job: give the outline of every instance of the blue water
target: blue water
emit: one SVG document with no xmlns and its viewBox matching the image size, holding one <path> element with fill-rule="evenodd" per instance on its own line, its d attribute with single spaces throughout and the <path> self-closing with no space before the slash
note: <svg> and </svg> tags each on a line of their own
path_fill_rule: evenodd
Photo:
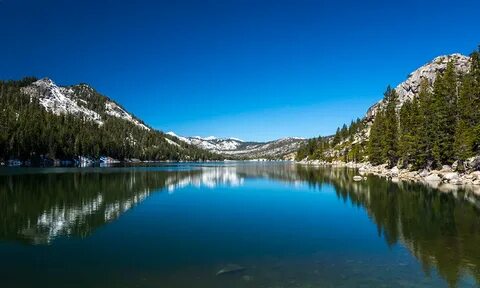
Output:
<svg viewBox="0 0 480 288">
<path fill-rule="evenodd" d="M 479 284 L 480 218 L 475 202 L 465 201 L 464 192 L 445 194 L 420 185 L 391 183 L 373 176 L 362 182 L 351 181 L 356 172 L 352 170 L 308 167 L 285 163 L 224 163 L 220 164 L 173 164 L 145 167 L 65 169 L 5 169 L 0 171 L 0 198 L 1 202 L 0 229 L 0 282 L 2 287 L 446 287 L 450 286 L 475 287 Z M 245 270 L 216 276 L 217 272 L 228 263 L 242 266 Z"/>
</svg>

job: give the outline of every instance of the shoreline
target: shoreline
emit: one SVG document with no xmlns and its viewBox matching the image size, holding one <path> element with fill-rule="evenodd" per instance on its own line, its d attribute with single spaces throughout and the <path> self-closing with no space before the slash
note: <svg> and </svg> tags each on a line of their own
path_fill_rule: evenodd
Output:
<svg viewBox="0 0 480 288">
<path fill-rule="evenodd" d="M 208 159 L 202 160 L 145 160 L 133 159 L 117 160 L 112 158 L 106 161 L 104 161 L 97 159 L 84 159 L 82 161 L 72 160 L 47 159 L 46 161 L 36 161 L 26 160 L 24 161 L 16 159 L 5 161 L 0 161 L 0 167 L 77 167 L 81 168 L 86 167 L 113 167 L 117 165 L 140 165 L 144 164 L 167 163 L 211 163 L 248 162 L 256 162 L 260 163 L 273 162 L 288 162 L 295 163 L 295 161 L 289 160 L 275 160 L 262 158 L 248 159 L 234 159 L 212 160 Z"/>
<path fill-rule="evenodd" d="M 363 176 L 369 175 L 374 175 L 386 178 L 392 182 L 407 181 L 423 183 L 427 185 L 445 192 L 457 190 L 461 188 L 471 190 L 476 194 L 480 195 L 480 171 L 476 170 L 467 170 L 463 172 L 457 171 L 449 165 L 443 165 L 442 169 L 438 170 L 429 170 L 425 169 L 412 171 L 407 169 L 399 169 L 396 165 L 392 168 L 387 168 L 387 164 L 373 165 L 368 162 L 351 162 L 335 161 L 331 162 L 316 160 L 304 160 L 295 162 L 302 165 L 341 167 L 358 169 L 358 176 L 362 176 L 353 180 L 360 181 L 364 180 Z M 477 161 L 477 158 L 470 161 Z"/>
</svg>

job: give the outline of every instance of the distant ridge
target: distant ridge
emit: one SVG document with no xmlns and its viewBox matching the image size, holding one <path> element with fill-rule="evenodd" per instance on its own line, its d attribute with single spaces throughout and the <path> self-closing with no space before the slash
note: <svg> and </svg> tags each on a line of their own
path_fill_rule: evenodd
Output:
<svg viewBox="0 0 480 288">
<path fill-rule="evenodd" d="M 264 158 L 267 159 L 294 159 L 294 152 L 307 140 L 297 137 L 289 137 L 271 141 L 264 142 L 246 141 L 236 138 L 218 138 L 213 136 L 205 137 L 196 136 L 188 137 L 179 136 L 173 132 L 166 133 L 184 142 L 206 150 L 224 155 L 248 159 Z"/>
</svg>

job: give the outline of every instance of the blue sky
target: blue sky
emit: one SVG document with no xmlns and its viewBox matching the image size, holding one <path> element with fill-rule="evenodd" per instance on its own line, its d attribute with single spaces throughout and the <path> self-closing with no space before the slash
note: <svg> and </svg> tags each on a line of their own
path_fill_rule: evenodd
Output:
<svg viewBox="0 0 480 288">
<path fill-rule="evenodd" d="M 3 29 L 0 45 L 0 79 L 17 79 L 27 75 L 52 78 L 58 84 L 67 85 L 85 82 L 118 102 L 153 127 L 183 135 L 234 137 L 250 140 L 266 140 L 289 136 L 309 137 L 334 133 L 337 126 L 363 115 L 369 106 L 380 99 L 387 85 L 397 86 L 413 70 L 439 55 L 457 52 L 468 54 L 480 44 L 479 0 L 349 1 L 216 0 L 174 1 L 99 1 L 0 0 L 0 24 Z"/>
</svg>

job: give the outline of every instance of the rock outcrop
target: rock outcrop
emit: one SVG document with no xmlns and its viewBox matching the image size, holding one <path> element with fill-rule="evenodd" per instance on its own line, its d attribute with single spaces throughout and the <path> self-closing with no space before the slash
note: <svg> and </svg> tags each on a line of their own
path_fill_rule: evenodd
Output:
<svg viewBox="0 0 480 288">
<path fill-rule="evenodd" d="M 406 102 L 411 100 L 418 96 L 421 84 L 425 80 L 428 82 L 430 87 L 432 88 L 436 78 L 437 73 L 442 72 L 446 69 L 449 62 L 453 63 L 455 69 L 458 74 L 463 74 L 469 71 L 471 65 L 471 61 L 469 57 L 455 52 L 454 54 L 439 56 L 435 58 L 430 62 L 422 66 L 409 74 L 406 80 L 395 87 L 395 90 L 398 95 L 398 102 L 397 109 L 399 110 Z M 386 103 L 383 99 L 369 107 L 363 120 L 364 128 L 355 133 L 352 138 L 353 140 L 350 144 L 346 145 L 342 142 L 324 153 L 326 158 L 340 158 L 347 151 L 351 149 L 350 145 L 361 143 L 368 141 L 370 133 L 370 129 L 372 125 L 376 115 L 381 109 L 385 107 Z M 475 165 L 480 169 L 480 159 Z"/>
<path fill-rule="evenodd" d="M 438 72 L 443 72 L 446 68 L 448 64 L 451 60 L 458 74 L 466 73 L 470 68 L 470 58 L 461 54 L 456 53 L 450 55 L 438 56 L 430 62 L 426 64 L 409 74 L 407 80 L 399 84 L 395 89 L 395 90 L 398 95 L 398 109 L 407 101 L 411 101 L 414 97 L 418 95 L 422 81 L 426 80 L 432 87 Z M 372 106 L 368 110 L 365 118 L 371 120 L 375 117 L 380 108 L 384 107 L 385 103 L 383 99 Z"/>
</svg>

